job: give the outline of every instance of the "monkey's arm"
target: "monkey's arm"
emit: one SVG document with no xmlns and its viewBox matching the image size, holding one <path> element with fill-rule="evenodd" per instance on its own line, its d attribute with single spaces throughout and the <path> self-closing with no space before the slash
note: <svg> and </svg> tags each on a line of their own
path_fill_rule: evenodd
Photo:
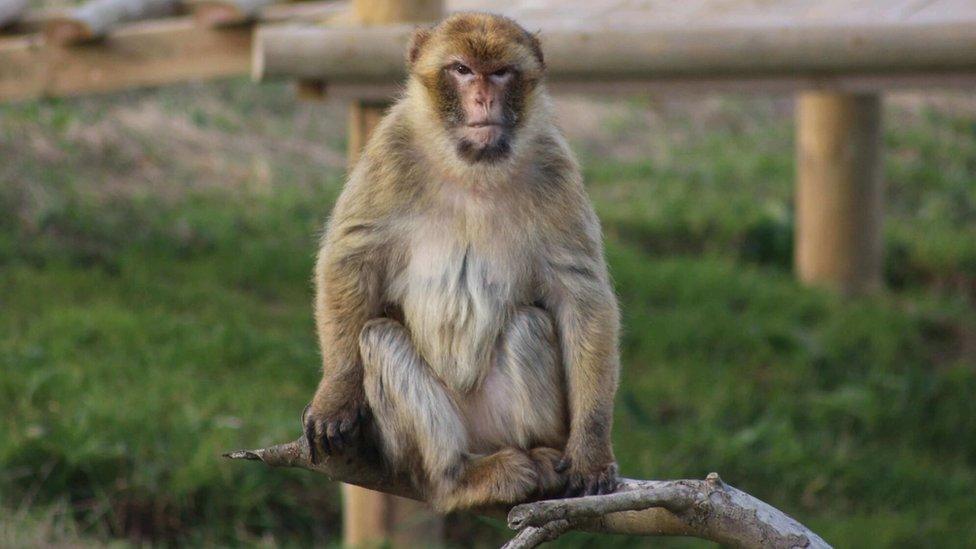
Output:
<svg viewBox="0 0 976 549">
<path fill-rule="evenodd" d="M 550 277 L 546 301 L 557 323 L 567 379 L 570 429 L 562 467 L 568 472 L 567 495 L 612 493 L 616 485 L 616 465 L 611 443 L 613 403 L 618 381 L 619 369 L 618 343 L 619 315 L 616 298 L 611 286 L 603 255 L 598 222 L 589 206 L 583 206 L 580 223 L 569 223 L 569 231 L 560 238 L 561 244 L 548 260 Z"/>
<path fill-rule="evenodd" d="M 362 381 L 362 367 L 359 351 L 359 335 L 365 322 L 381 313 L 381 292 L 383 246 L 382 233 L 376 220 L 365 215 L 356 186 L 352 183 L 336 205 L 320 251 L 315 272 L 316 297 L 315 302 L 315 316 L 323 362 L 323 377 L 303 419 L 313 461 L 317 461 L 318 441 L 327 454 L 341 449 L 356 432 L 367 412 Z"/>
</svg>

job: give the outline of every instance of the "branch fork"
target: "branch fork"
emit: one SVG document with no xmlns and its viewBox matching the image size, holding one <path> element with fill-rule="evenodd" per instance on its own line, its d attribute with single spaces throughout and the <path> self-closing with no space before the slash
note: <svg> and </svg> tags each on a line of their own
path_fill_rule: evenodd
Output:
<svg viewBox="0 0 976 549">
<path fill-rule="evenodd" d="M 803 548 L 818 549 L 831 547 L 822 538 L 783 512 L 752 496 L 725 483 L 716 472 L 701 480 L 648 480 L 620 479 L 618 490 L 613 494 L 537 501 L 513 506 L 508 513 L 508 526 L 519 532 L 503 548 L 510 549 L 530 548 L 555 539 L 571 530 L 605 533 L 656 536 L 691 536 L 735 547 Z M 368 445 L 347 450 L 344 454 L 329 456 L 317 463 L 311 462 L 307 441 L 302 437 L 292 442 L 255 450 L 242 450 L 224 454 L 229 459 L 257 460 L 274 467 L 298 467 L 327 475 L 330 479 L 417 500 L 423 500 L 423 492 L 413 485 L 408 478 L 390 473 L 382 465 L 375 450 Z"/>
</svg>

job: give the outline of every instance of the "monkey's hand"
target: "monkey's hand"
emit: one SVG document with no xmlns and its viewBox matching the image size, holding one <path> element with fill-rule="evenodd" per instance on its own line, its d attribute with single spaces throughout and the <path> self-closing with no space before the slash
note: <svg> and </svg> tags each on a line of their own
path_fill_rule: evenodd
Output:
<svg viewBox="0 0 976 549">
<path fill-rule="evenodd" d="M 576 497 L 581 496 L 609 494 L 615 492 L 618 482 L 618 465 L 612 458 L 608 461 L 591 462 L 579 457 L 575 458 L 566 454 L 556 467 L 556 471 L 566 476 L 566 486 L 564 497 Z"/>
<path fill-rule="evenodd" d="M 326 455 L 342 452 L 344 448 L 353 443 L 362 431 L 361 426 L 368 418 L 369 412 L 363 392 L 359 390 L 344 394 L 340 397 L 333 392 L 327 396 L 316 394 L 311 403 L 307 405 L 303 413 L 302 420 L 312 463 L 318 463 L 320 459 L 320 450 Z"/>
</svg>

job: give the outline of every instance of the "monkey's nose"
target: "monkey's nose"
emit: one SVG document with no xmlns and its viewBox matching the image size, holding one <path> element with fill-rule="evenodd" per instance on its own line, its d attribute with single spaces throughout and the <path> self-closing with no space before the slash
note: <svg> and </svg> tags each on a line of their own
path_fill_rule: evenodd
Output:
<svg viewBox="0 0 976 549">
<path fill-rule="evenodd" d="M 475 103 L 479 106 L 483 107 L 490 108 L 493 102 L 492 96 L 488 95 L 482 95 L 480 94 L 475 96 Z"/>
</svg>

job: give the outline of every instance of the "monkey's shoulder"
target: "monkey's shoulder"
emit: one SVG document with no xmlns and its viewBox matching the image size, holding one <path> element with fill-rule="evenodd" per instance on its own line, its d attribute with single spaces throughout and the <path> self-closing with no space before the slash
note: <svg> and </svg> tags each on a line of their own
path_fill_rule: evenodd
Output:
<svg viewBox="0 0 976 549">
<path fill-rule="evenodd" d="M 355 216 L 377 218 L 392 215 L 417 200 L 423 191 L 421 171 L 417 167 L 416 155 L 412 150 L 405 128 L 388 117 L 382 121 L 348 177 L 335 209 Z"/>
</svg>

